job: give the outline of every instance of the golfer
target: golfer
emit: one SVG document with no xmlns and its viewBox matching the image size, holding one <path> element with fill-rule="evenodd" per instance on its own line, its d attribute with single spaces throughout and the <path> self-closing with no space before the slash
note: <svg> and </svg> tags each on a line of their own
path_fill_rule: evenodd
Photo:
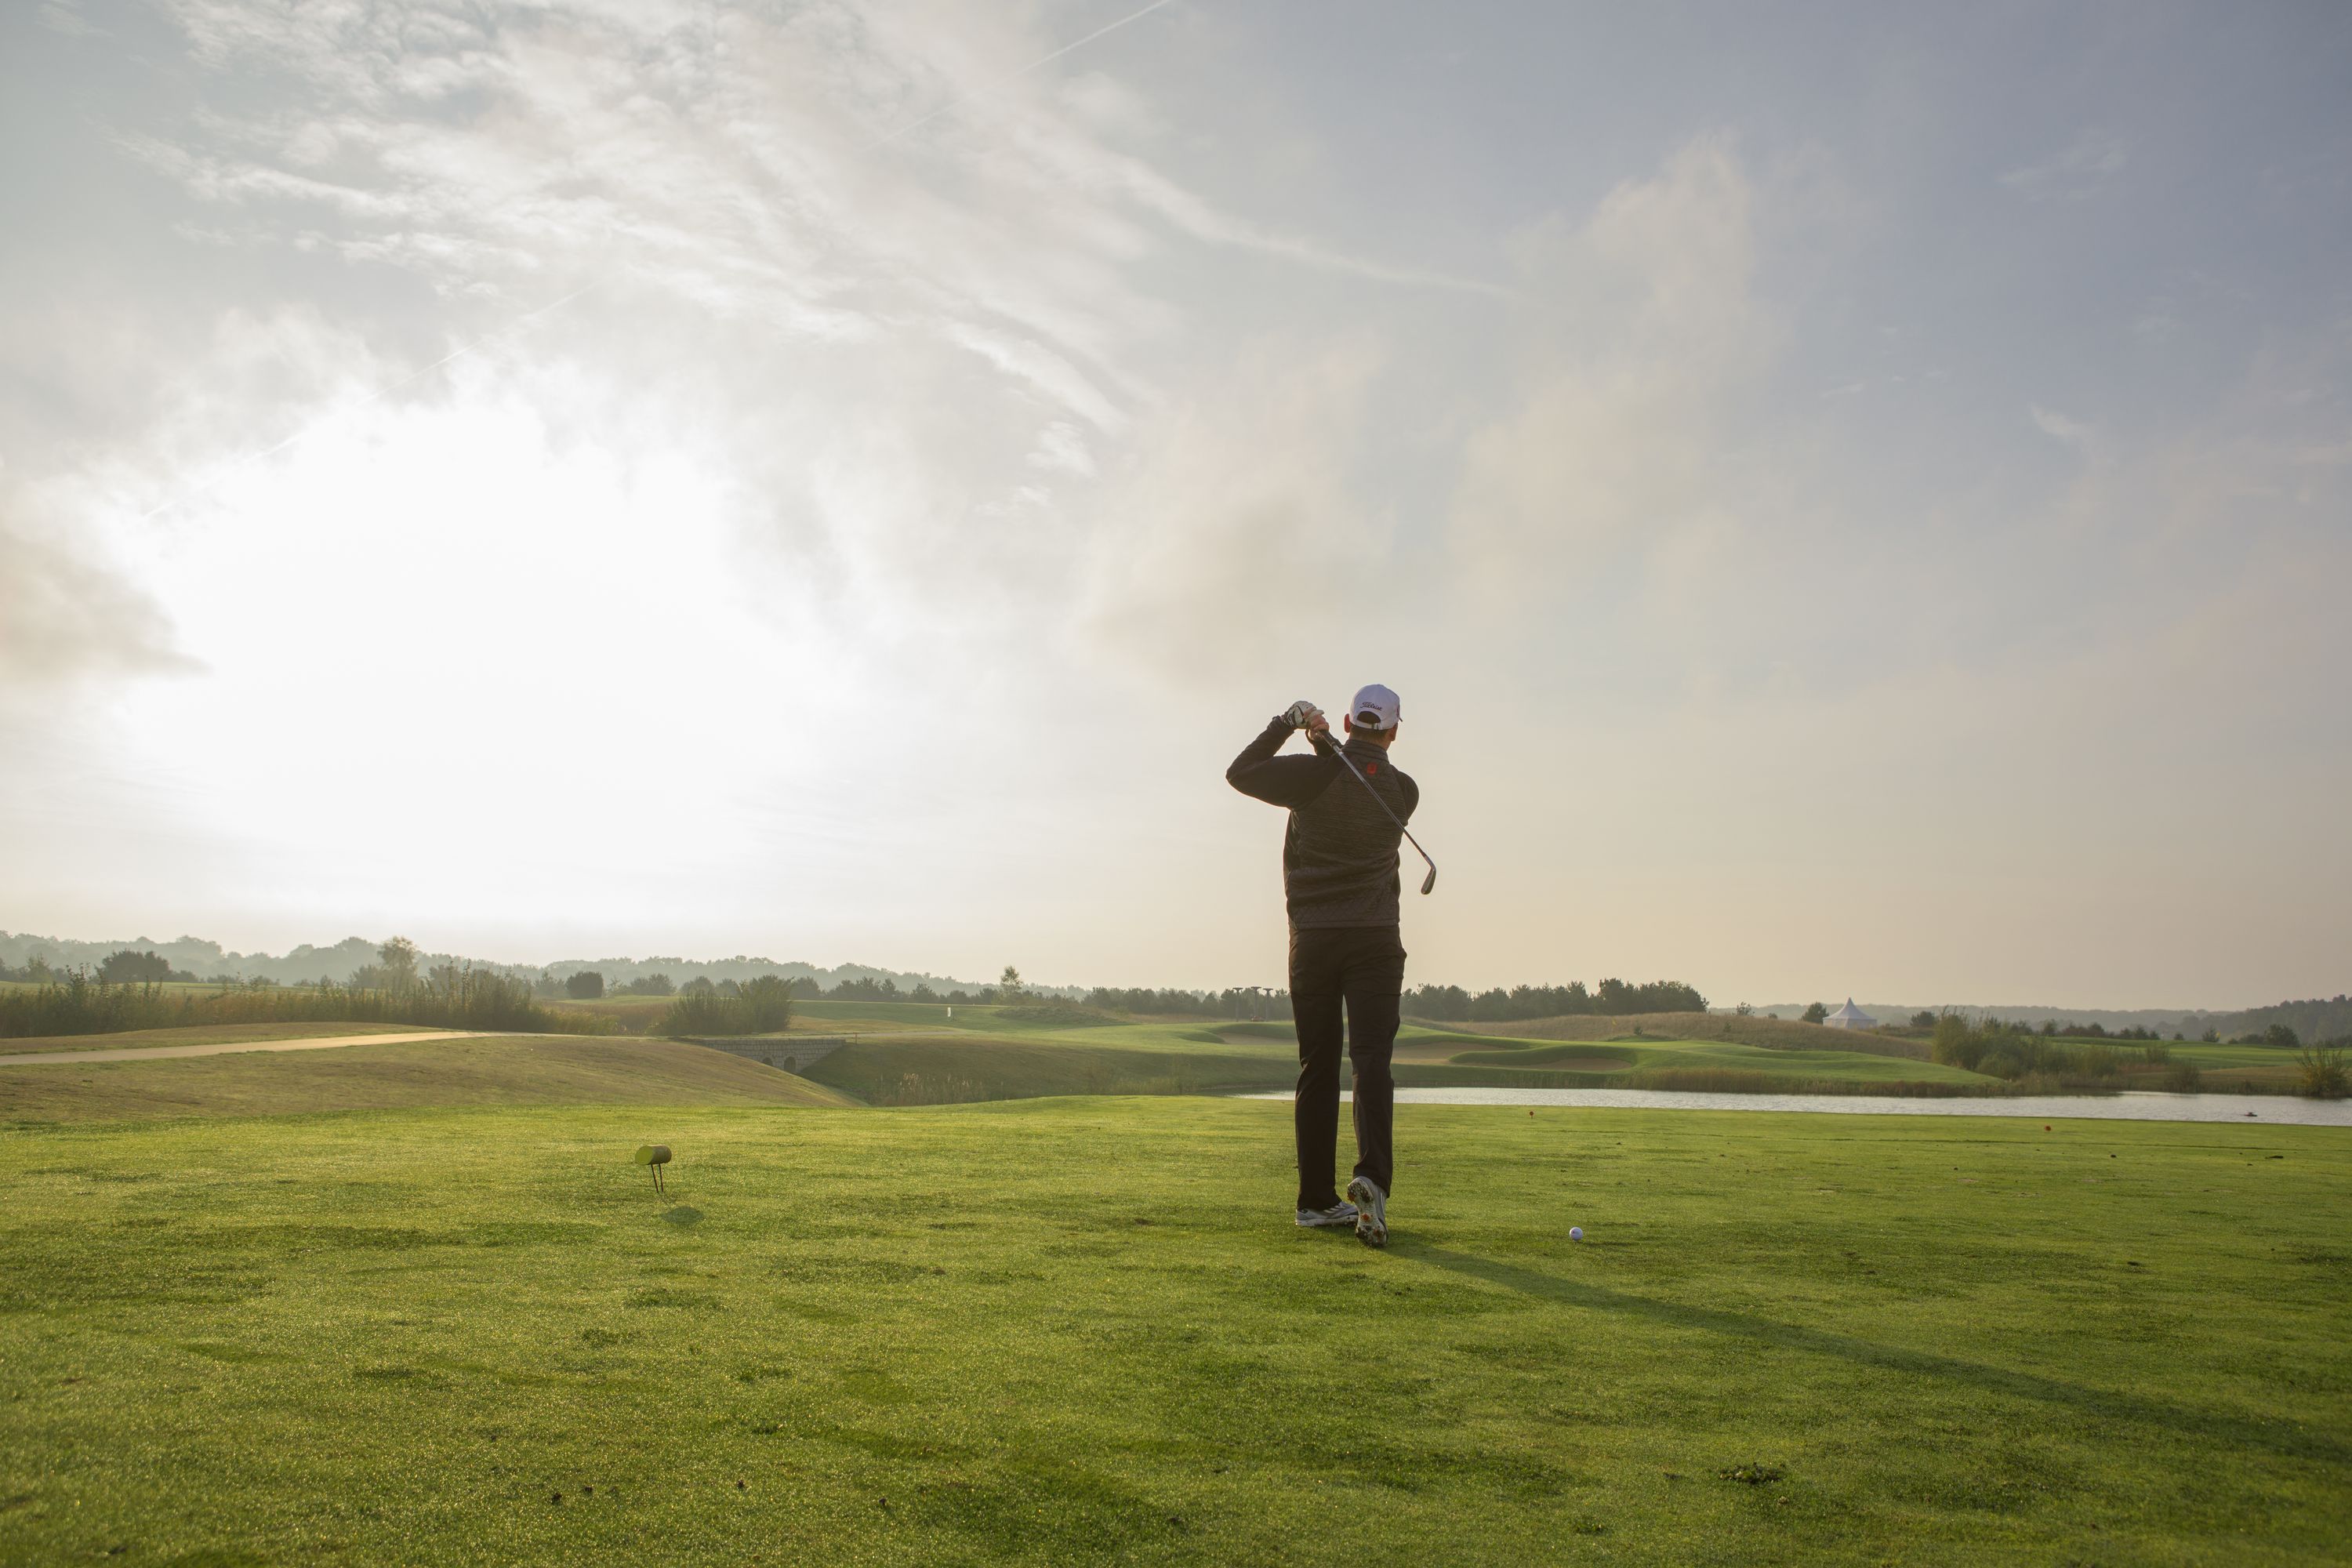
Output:
<svg viewBox="0 0 2352 1568">
<path fill-rule="evenodd" d="M 1294 1114 L 1298 1181 L 1297 1223 L 1303 1227 L 1353 1224 L 1358 1238 L 1375 1247 L 1386 1242 L 1385 1204 L 1392 1185 L 1393 1052 L 1405 956 L 1400 937 L 1399 825 L 1410 818 L 1418 802 L 1418 786 L 1388 761 L 1399 727 L 1400 700 L 1391 689 L 1375 683 L 1359 690 L 1342 721 L 1349 740 L 1339 747 L 1322 712 L 1302 700 L 1272 720 L 1227 769 L 1228 783 L 1248 795 L 1289 809 L 1283 859 L 1289 931 L 1289 979 L 1300 1060 Z M 1333 1188 L 1344 1002 L 1346 1047 L 1353 1068 L 1353 1120 L 1358 1158 L 1346 1201 Z M 1316 755 L 1276 755 L 1294 731 L 1306 730 Z M 1379 796 L 1378 801 L 1348 777 L 1348 762 Z"/>
</svg>

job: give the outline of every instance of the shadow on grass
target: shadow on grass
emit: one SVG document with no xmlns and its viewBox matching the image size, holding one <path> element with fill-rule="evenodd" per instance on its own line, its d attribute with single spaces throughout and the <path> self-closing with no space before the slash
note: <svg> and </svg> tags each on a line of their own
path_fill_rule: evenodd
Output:
<svg viewBox="0 0 2352 1568">
<path fill-rule="evenodd" d="M 2196 1438 L 2219 1438 L 2290 1457 L 2341 1464 L 2352 1456 L 2346 1445 L 2285 1419 L 2269 1420 L 2183 1406 L 2025 1373 L 1706 1307 L 1670 1302 L 1562 1279 L 1397 1236 L 1388 1252 L 1528 1295 L 1591 1310 L 1612 1312 L 1668 1326 L 1744 1339 L 1756 1343 L 1843 1360 L 1860 1365 L 1967 1384 L 1990 1392 L 2069 1408 L 2103 1419 L 2128 1422 Z"/>
<path fill-rule="evenodd" d="M 687 1205 L 664 1209 L 661 1216 L 666 1223 L 681 1227 L 689 1227 L 699 1223 L 703 1216 L 703 1212 L 697 1207 Z"/>
</svg>

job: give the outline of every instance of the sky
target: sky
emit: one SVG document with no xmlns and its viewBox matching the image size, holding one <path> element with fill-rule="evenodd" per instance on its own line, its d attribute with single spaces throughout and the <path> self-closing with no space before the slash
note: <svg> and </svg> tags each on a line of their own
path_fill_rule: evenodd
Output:
<svg viewBox="0 0 2352 1568">
<path fill-rule="evenodd" d="M 665 951 L 1113 984 L 1279 984 L 1281 815 L 1227 788 L 1223 768 L 1278 709 L 1389 683 L 1439 886 L 1404 909 L 1409 984 L 1683 978 L 1719 1004 L 1809 994 L 2223 1008 L 2345 989 L 2352 880 L 2352 10 L 2324 5 L 1693 5 L 902 0 L 24 0 L 0 17 L 0 926 L 73 937 L 198 934 L 246 951 L 390 932 L 505 962 Z"/>
</svg>

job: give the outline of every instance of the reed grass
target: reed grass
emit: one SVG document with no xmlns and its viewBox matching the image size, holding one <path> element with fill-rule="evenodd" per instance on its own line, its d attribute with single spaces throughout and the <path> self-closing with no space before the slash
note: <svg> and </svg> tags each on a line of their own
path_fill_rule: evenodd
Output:
<svg viewBox="0 0 2352 1568">
<path fill-rule="evenodd" d="M 39 987 L 0 994 L 0 1037 L 108 1034 L 135 1030 L 263 1023 L 372 1022 L 512 1033 L 604 1034 L 611 1026 L 593 1016 L 545 1007 L 533 999 L 527 983 L 489 971 L 446 965 L 403 987 L 373 988 L 328 983 L 314 986 L 229 987 L 208 992 L 170 989 L 153 983 L 113 984 L 79 970 Z"/>
</svg>

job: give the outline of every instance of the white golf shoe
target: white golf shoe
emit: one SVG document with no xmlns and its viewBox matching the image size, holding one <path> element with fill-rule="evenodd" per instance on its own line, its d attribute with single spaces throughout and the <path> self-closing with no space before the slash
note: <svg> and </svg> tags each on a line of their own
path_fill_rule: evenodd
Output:
<svg viewBox="0 0 2352 1568">
<path fill-rule="evenodd" d="M 1385 1194 L 1378 1184 L 1362 1175 L 1356 1175 L 1349 1183 L 1348 1196 L 1356 1209 L 1355 1232 L 1359 1240 L 1376 1247 L 1384 1247 L 1387 1239 L 1384 1216 Z"/>
<path fill-rule="evenodd" d="M 1359 1220 L 1359 1211 L 1353 1204 L 1343 1201 L 1327 1209 L 1299 1208 L 1297 1212 L 1297 1225 L 1300 1227 L 1316 1227 L 1351 1225 Z"/>
</svg>

